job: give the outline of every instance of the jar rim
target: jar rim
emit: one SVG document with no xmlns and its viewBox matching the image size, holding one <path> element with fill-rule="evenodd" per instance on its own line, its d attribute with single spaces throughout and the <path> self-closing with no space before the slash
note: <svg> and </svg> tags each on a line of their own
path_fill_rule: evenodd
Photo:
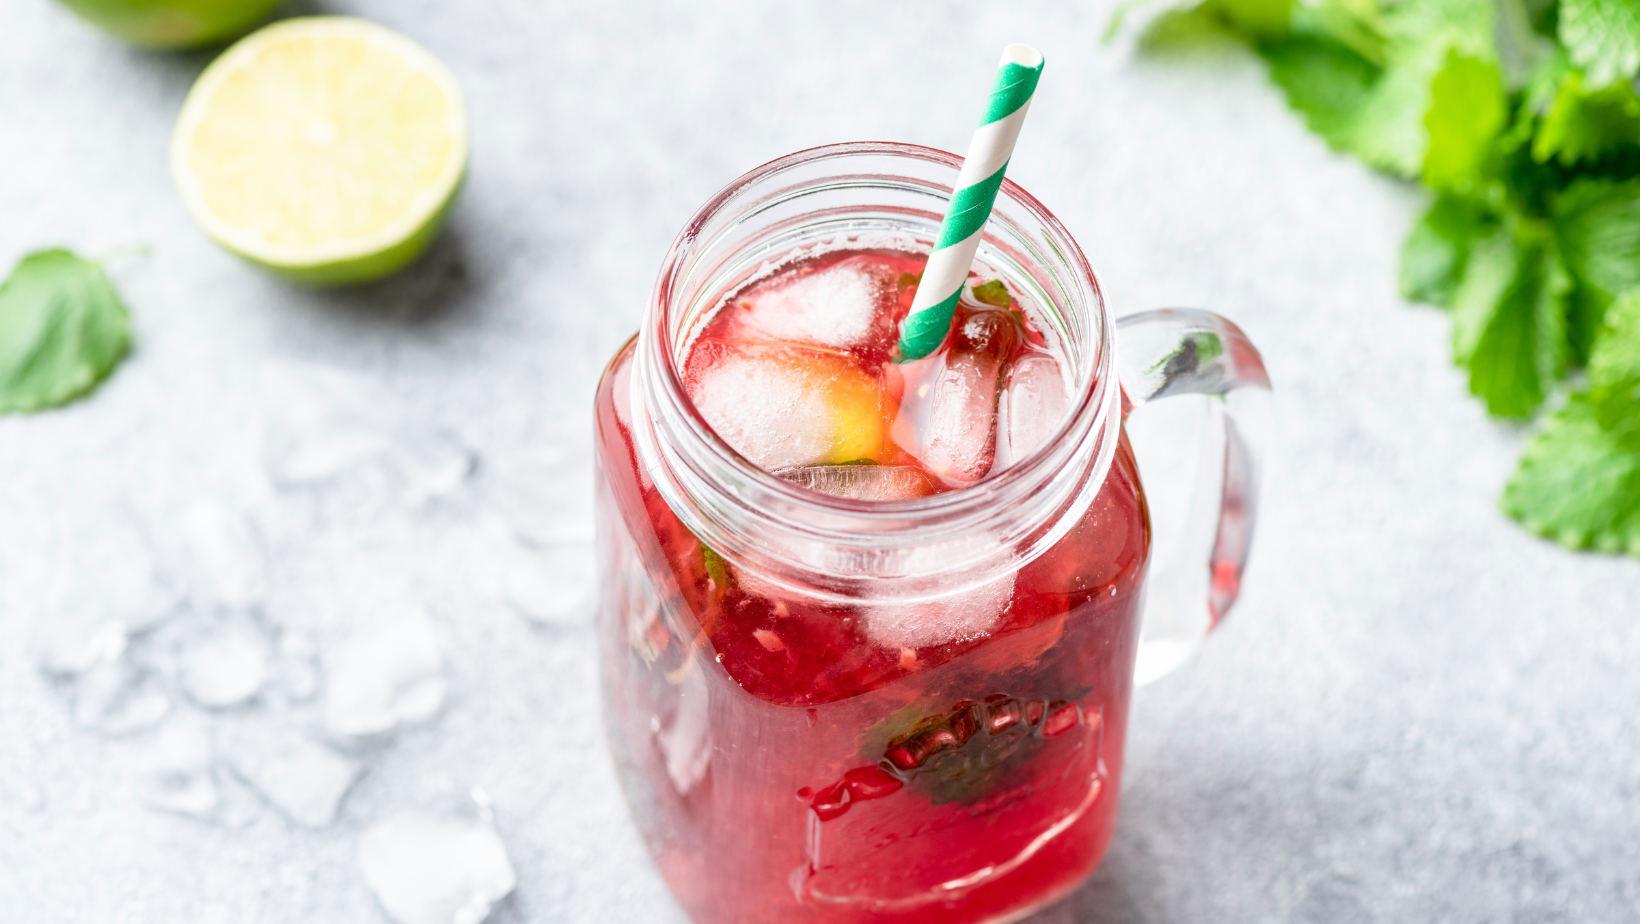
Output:
<svg viewBox="0 0 1640 924">
<path fill-rule="evenodd" d="M 633 409 L 642 405 L 649 422 L 666 432 L 648 448 L 676 469 L 686 495 L 730 482 L 759 515 L 781 520 L 786 528 L 825 542 L 863 547 L 924 544 L 994 517 L 998 508 L 1021 504 L 1042 485 L 1060 476 L 1070 459 L 1082 457 L 1087 441 L 1098 443 L 1090 457 L 1095 489 L 1103 480 L 1117 439 L 1105 437 L 1120 426 L 1120 388 L 1114 377 L 1114 323 L 1093 268 L 1069 232 L 1041 202 L 1010 179 L 1003 182 L 997 200 L 1033 224 L 1061 265 L 1034 264 L 1069 286 L 1070 303 L 1044 306 L 1055 312 L 1085 314 L 1083 344 L 1066 410 L 1051 434 L 1028 455 L 970 485 L 915 499 L 876 501 L 841 498 L 804 489 L 762 469 L 740 454 L 712 429 L 685 390 L 674 313 L 682 309 L 681 287 L 698 255 L 714 246 L 714 222 L 734 227 L 736 211 L 754 207 L 782 190 L 769 191 L 769 184 L 797 168 L 868 157 L 934 166 L 941 180 L 880 174 L 845 174 L 914 182 L 918 191 L 947 201 L 963 160 L 954 154 L 917 145 L 889 142 L 853 142 L 805 149 L 765 163 L 730 182 L 698 209 L 677 236 L 664 259 L 639 338 L 639 375 L 634 377 Z M 693 530 L 724 498 L 667 497 L 669 505 L 698 508 L 678 513 Z M 1023 232 L 994 212 L 983 233 L 987 241 L 1008 250 L 998 231 Z"/>
</svg>

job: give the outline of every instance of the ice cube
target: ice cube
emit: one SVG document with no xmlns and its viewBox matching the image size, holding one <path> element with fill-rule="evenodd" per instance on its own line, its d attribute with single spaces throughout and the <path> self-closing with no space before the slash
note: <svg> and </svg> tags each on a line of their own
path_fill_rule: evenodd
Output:
<svg viewBox="0 0 1640 924">
<path fill-rule="evenodd" d="M 999 469 L 1018 463 L 1043 445 L 1061 422 L 1068 405 L 1064 376 L 1058 363 L 1047 354 L 1030 354 L 1014 362 L 1010 369 L 999 412 L 997 463 Z"/>
<path fill-rule="evenodd" d="M 435 713 L 443 702 L 446 690 L 437 638 L 431 620 L 419 606 L 406 606 L 398 611 L 394 620 L 376 630 L 357 635 L 326 653 L 324 660 L 325 690 L 323 708 L 326 729 L 338 735 L 361 736 L 385 732 L 402 723 L 424 719 Z"/>
<path fill-rule="evenodd" d="M 731 340 L 814 344 L 842 349 L 858 347 L 869 341 L 887 319 L 879 306 L 895 294 L 895 273 L 868 257 L 855 256 L 813 269 L 800 269 L 751 288 L 721 310 L 725 315 L 714 333 Z"/>
<path fill-rule="evenodd" d="M 915 381 L 914 370 L 908 370 L 907 386 L 910 397 L 902 413 L 923 417 L 910 428 L 915 431 L 906 445 L 930 471 L 952 486 L 967 486 L 989 474 L 995 459 L 997 406 L 1000 386 L 1018 335 L 1017 324 L 1006 311 L 976 311 L 963 320 L 953 336 L 951 348 L 943 355 L 943 364 L 929 363 L 921 382 Z"/>
<path fill-rule="evenodd" d="M 384 910 L 397 924 L 478 924 L 488 916 L 494 904 L 509 894 L 516 885 L 516 874 L 500 838 L 489 820 L 414 809 L 397 813 L 371 826 L 358 841 L 358 855 L 362 876 Z"/>
<path fill-rule="evenodd" d="M 686 794 L 703 779 L 709 767 L 712 748 L 709 689 L 698 657 L 687 665 L 682 681 L 673 687 L 676 694 L 670 716 L 653 716 L 652 725 L 669 777 L 680 794 Z"/>
<path fill-rule="evenodd" d="M 230 614 L 215 621 L 204 629 L 183 640 L 177 654 L 177 680 L 186 694 L 199 705 L 215 708 L 228 707 L 248 701 L 262 689 L 270 674 L 270 647 L 265 631 L 251 618 L 243 614 Z"/>
<path fill-rule="evenodd" d="M 236 728 L 224 735 L 221 751 L 224 762 L 268 803 L 295 823 L 314 829 L 326 827 L 334 820 L 342 800 L 362 772 L 358 763 L 292 728 L 258 724 Z"/>
<path fill-rule="evenodd" d="M 74 719 L 82 727 L 110 735 L 124 735 L 157 725 L 171 710 L 172 703 L 161 678 L 149 669 L 132 664 L 124 656 L 98 662 L 80 676 L 75 690 Z"/>
<path fill-rule="evenodd" d="M 864 626 L 869 637 L 886 648 L 917 649 L 980 638 L 995 627 L 1013 595 L 1015 573 L 1011 572 L 978 587 L 929 599 L 871 605 L 863 608 Z"/>
<path fill-rule="evenodd" d="M 151 542 L 141 529 L 117 514 L 101 527 L 77 536 L 73 547 L 73 566 L 66 585 L 40 612 L 32 628 L 32 643 L 43 671 L 56 676 L 75 676 L 98 663 L 119 657 L 131 636 L 148 631 L 172 616 L 178 610 L 180 595 L 160 572 L 151 551 Z"/>
<path fill-rule="evenodd" d="M 713 430 L 751 463 L 769 472 L 816 464 L 852 462 L 874 458 L 881 453 L 886 438 L 881 384 L 847 357 L 795 349 L 765 348 L 734 348 L 724 347 L 703 358 L 691 376 L 690 397 Z"/>
<path fill-rule="evenodd" d="M 273 669 L 273 679 L 277 688 L 293 701 L 299 702 L 308 700 L 316 694 L 319 685 L 317 648 L 309 637 L 300 633 L 285 631 L 280 634 L 277 655 Z"/>
<path fill-rule="evenodd" d="M 260 542 L 244 516 L 217 501 L 201 500 L 193 503 L 183 512 L 178 524 L 192 568 L 192 580 L 197 604 L 233 609 L 247 609 L 259 605 L 265 598 L 268 588 L 265 558 Z"/>
<path fill-rule="evenodd" d="M 813 491 L 843 498 L 871 501 L 901 500 L 927 496 L 934 492 L 935 486 L 924 473 L 913 467 L 858 464 L 852 465 L 809 466 L 779 472 L 780 477 Z"/>
<path fill-rule="evenodd" d="M 363 376 L 309 364 L 278 362 L 265 365 L 262 377 L 264 415 L 261 454 L 264 471 L 275 486 L 289 488 L 320 485 L 356 475 L 386 482 L 407 504 L 418 505 L 451 492 L 469 477 L 475 462 L 472 452 L 449 432 L 415 421 L 382 386 Z"/>
<path fill-rule="evenodd" d="M 504 591 L 506 600 L 517 613 L 532 624 L 543 626 L 567 626 L 590 613 L 593 598 L 594 558 L 589 544 L 573 544 L 533 551 L 515 561 L 506 572 Z"/>
<path fill-rule="evenodd" d="M 215 775 L 216 764 L 214 747 L 207 731 L 196 724 L 177 722 L 164 727 L 139 763 L 136 782 L 138 797 L 145 804 L 158 810 L 204 818 L 211 817 L 218 808 L 220 794 Z"/>
<path fill-rule="evenodd" d="M 526 544 L 544 546 L 569 543 L 590 542 L 593 536 L 592 473 L 589 453 L 573 453 L 544 449 L 520 452 L 503 458 L 497 463 L 497 507 L 517 538 Z"/>
</svg>

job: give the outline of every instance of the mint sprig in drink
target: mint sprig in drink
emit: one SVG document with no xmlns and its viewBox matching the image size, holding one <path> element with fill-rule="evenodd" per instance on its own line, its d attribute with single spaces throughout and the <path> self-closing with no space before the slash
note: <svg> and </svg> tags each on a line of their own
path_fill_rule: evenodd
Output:
<svg viewBox="0 0 1640 924">
<path fill-rule="evenodd" d="M 1027 193 L 999 180 L 992 220 L 975 236 L 941 338 L 916 358 L 902 347 L 904 323 L 929 279 L 961 160 L 914 146 L 855 144 L 794 154 L 743 176 L 700 210 L 669 253 L 642 331 L 611 362 L 597 396 L 601 649 L 610 740 L 635 819 L 667 883 L 696 922 L 972 922 L 1011 919 L 1068 891 L 1099 862 L 1113 831 L 1150 536 L 1138 474 L 1122 430 L 1122 390 L 1115 377 L 1113 324 L 1088 264 L 1066 230 Z M 1235 380 L 1258 355 L 1226 324 L 1211 369 L 1149 357 L 1166 375 L 1155 393 Z"/>
</svg>

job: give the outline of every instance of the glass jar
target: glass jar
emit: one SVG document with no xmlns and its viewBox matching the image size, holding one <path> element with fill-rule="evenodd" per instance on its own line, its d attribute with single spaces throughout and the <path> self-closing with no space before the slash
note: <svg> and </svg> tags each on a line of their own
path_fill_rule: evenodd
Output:
<svg viewBox="0 0 1640 924">
<path fill-rule="evenodd" d="M 1010 181 L 1002 186 L 978 259 L 1038 306 L 1075 384 L 1063 421 L 1040 450 L 967 488 L 907 501 L 865 502 L 814 494 L 755 468 L 712 432 L 688 398 L 679 373 L 690 337 L 726 293 L 783 254 L 822 242 L 842 249 L 891 236 L 925 251 L 934 238 L 961 159 L 910 145 L 846 144 L 796 153 L 754 170 L 720 192 L 693 217 L 668 253 L 642 330 L 609 365 L 596 397 L 600 649 L 608 734 L 631 811 L 662 875 L 695 922 L 968 922 L 1013 919 L 1066 893 L 1098 863 L 1114 831 L 1128 708 L 1136 674 L 1155 677 L 1183 659 L 1234 602 L 1253 524 L 1257 465 L 1235 407 L 1269 389 L 1259 354 L 1232 324 L 1206 312 L 1161 310 L 1114 321 L 1091 268 L 1071 236 L 1042 205 Z M 1193 538 L 1204 550 L 1173 574 L 1153 571 L 1146 499 L 1123 426 L 1127 411 L 1159 396 L 1209 395 L 1209 490 Z"/>
</svg>

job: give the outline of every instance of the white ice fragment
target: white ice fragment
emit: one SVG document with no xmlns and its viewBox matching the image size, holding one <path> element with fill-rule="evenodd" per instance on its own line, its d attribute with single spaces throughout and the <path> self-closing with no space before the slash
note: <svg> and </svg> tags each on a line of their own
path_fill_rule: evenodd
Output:
<svg viewBox="0 0 1640 924">
<path fill-rule="evenodd" d="M 197 603 L 229 609 L 247 609 L 259 605 L 265 598 L 268 588 L 265 558 L 259 541 L 244 516 L 218 502 L 201 500 L 190 505 L 183 513 L 178 524 L 193 570 L 193 583 Z"/>
<path fill-rule="evenodd" d="M 152 629 L 176 612 L 181 597 L 157 569 L 148 538 L 133 524 L 116 515 L 103 529 L 93 530 L 76 540 L 71 581 L 41 612 L 33 625 L 32 640 L 42 669 L 55 676 L 73 676 L 90 669 L 93 665 L 120 657 L 130 636 Z"/>
<path fill-rule="evenodd" d="M 232 770 L 270 804 L 296 823 L 312 828 L 323 828 L 333 822 L 343 798 L 362 772 L 359 764 L 300 732 L 283 727 L 253 726 L 238 729 L 224 739 L 222 750 L 223 759 Z"/>
<path fill-rule="evenodd" d="M 592 473 L 588 454 L 541 449 L 520 452 L 501 459 L 497 465 L 498 509 L 518 539 L 526 544 L 543 546 L 590 542 L 593 536 Z"/>
<path fill-rule="evenodd" d="M 871 605 L 863 608 L 864 625 L 869 638 L 885 647 L 917 649 L 979 638 L 995 626 L 1013 596 L 1014 572 L 1008 572 L 1001 577 L 978 587 L 929 599 Z"/>
<path fill-rule="evenodd" d="M 355 476 L 387 482 L 407 504 L 418 505 L 449 493 L 462 484 L 474 468 L 473 454 L 450 433 L 414 420 L 391 394 L 368 377 L 310 364 L 278 362 L 265 365 L 262 376 L 264 415 L 261 455 L 264 470 L 272 484 L 284 488 L 311 487 Z"/>
<path fill-rule="evenodd" d="M 450 433 L 440 430 L 405 428 L 398 434 L 386 458 L 386 464 L 396 477 L 399 493 L 403 501 L 412 506 L 419 506 L 452 493 L 468 478 L 476 464 L 471 451 Z"/>
<path fill-rule="evenodd" d="M 385 732 L 400 724 L 424 719 L 435 713 L 441 705 L 446 691 L 436 633 L 430 619 L 420 607 L 408 606 L 398 611 L 394 620 L 368 633 L 357 635 L 329 651 L 324 658 L 325 691 L 323 709 L 326 728 L 338 735 L 359 736 Z"/>
<path fill-rule="evenodd" d="M 687 667 L 683 681 L 673 688 L 677 694 L 671 715 L 664 718 L 656 717 L 654 724 L 657 743 L 664 757 L 668 775 L 679 793 L 686 794 L 703 779 L 709 767 L 712 748 L 709 689 L 704 676 L 704 670 L 697 661 Z"/>
<path fill-rule="evenodd" d="M 933 493 L 935 487 L 927 476 L 917 469 L 905 466 L 861 465 L 823 465 L 786 470 L 778 473 L 784 479 L 817 492 L 848 499 L 874 501 L 902 500 L 926 496 Z"/>
<path fill-rule="evenodd" d="M 845 349 L 860 345 L 870 337 L 879 316 L 878 305 L 892 289 L 893 280 L 887 270 L 862 257 L 846 259 L 814 271 L 802 271 L 773 283 L 769 288 L 757 287 L 720 310 L 730 313 L 726 335 L 734 340 L 809 343 Z"/>
<path fill-rule="evenodd" d="M 278 687 L 290 700 L 298 702 L 306 701 L 316 694 L 319 683 L 317 650 L 310 638 L 300 633 L 285 631 L 280 636 L 274 670 L 274 680 Z"/>
<path fill-rule="evenodd" d="M 159 676 L 122 658 L 99 661 L 81 675 L 75 688 L 74 717 L 79 726 L 109 735 L 124 735 L 154 726 L 171 711 L 172 703 Z"/>
<path fill-rule="evenodd" d="M 1047 354 L 1030 354 L 1012 364 L 999 411 L 999 434 L 997 452 L 997 466 L 1002 468 L 1020 462 L 1043 445 L 1061 422 L 1067 408 L 1067 398 L 1064 376 L 1058 363 Z"/>
<path fill-rule="evenodd" d="M 509 894 L 516 885 L 516 873 L 495 828 L 487 820 L 408 809 L 389 817 L 367 829 L 358 842 L 358 858 L 363 877 L 384 910 L 397 924 L 478 924 L 488 916 L 494 904 Z"/>
<path fill-rule="evenodd" d="M 215 775 L 215 750 L 208 733 L 201 726 L 185 723 L 172 723 L 163 728 L 139 763 L 136 782 L 138 797 L 145 805 L 158 810 L 204 818 L 213 816 L 221 799 Z"/>
<path fill-rule="evenodd" d="M 266 633 L 254 620 L 243 614 L 232 614 L 216 620 L 202 631 L 184 640 L 177 653 L 177 678 L 182 688 L 193 701 L 203 706 L 215 708 L 229 707 L 248 701 L 262 690 L 270 674 L 270 651 Z"/>
<path fill-rule="evenodd" d="M 591 547 L 585 543 L 547 548 L 520 556 L 505 573 L 504 598 L 518 614 L 532 624 L 543 626 L 566 626 L 590 612 L 593 596 L 595 562 Z"/>
<path fill-rule="evenodd" d="M 769 351 L 730 353 L 699 373 L 689 396 L 713 430 L 740 454 L 767 472 L 812 465 L 823 460 L 835 444 L 836 427 L 826 391 L 816 387 L 814 373 L 785 359 L 781 353 Z"/>
</svg>

